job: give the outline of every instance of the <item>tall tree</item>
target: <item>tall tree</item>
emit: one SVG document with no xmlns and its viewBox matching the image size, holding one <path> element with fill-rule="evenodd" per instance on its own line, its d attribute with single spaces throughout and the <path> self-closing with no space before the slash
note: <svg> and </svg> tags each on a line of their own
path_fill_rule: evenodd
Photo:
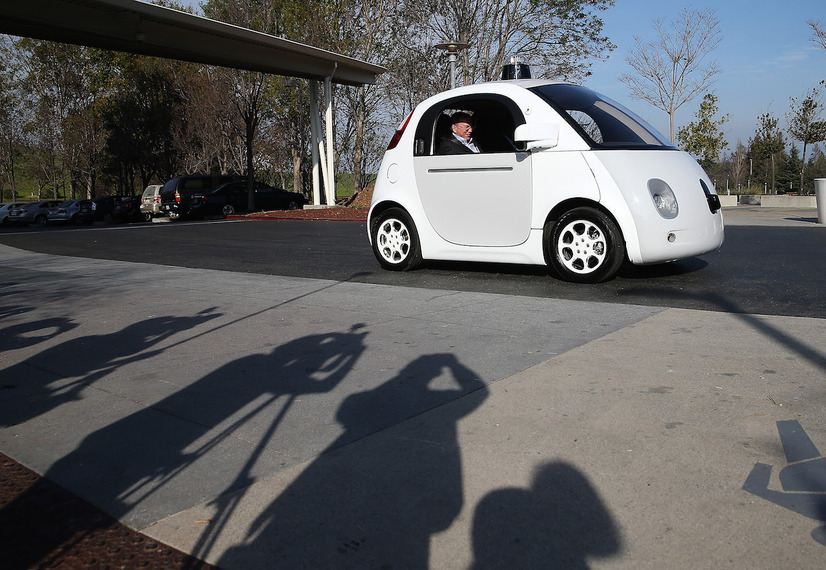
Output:
<svg viewBox="0 0 826 570">
<path fill-rule="evenodd" d="M 422 14 L 416 29 L 420 42 L 427 42 L 431 48 L 430 53 L 436 55 L 431 46 L 447 41 L 455 41 L 468 44 L 469 48 L 461 52 L 460 70 L 464 84 L 496 79 L 500 74 L 503 63 L 512 55 L 522 55 L 531 62 L 533 76 L 539 77 L 580 80 L 590 74 L 589 67 L 594 60 L 603 59 L 615 47 L 603 33 L 603 22 L 598 14 L 613 6 L 614 0 L 427 0 L 423 2 L 406 2 L 408 12 Z M 451 84 L 448 77 L 442 88 Z"/>
<path fill-rule="evenodd" d="M 34 118 L 25 126 L 32 140 L 36 167 L 32 173 L 38 184 L 39 194 L 48 187 L 54 199 L 59 199 L 61 190 L 65 189 L 72 158 L 65 153 L 65 130 L 69 116 L 87 107 L 94 95 L 89 83 L 87 48 L 27 38 L 21 38 L 16 43 L 20 51 L 25 77 L 23 84 Z"/>
<path fill-rule="evenodd" d="M 639 37 L 634 37 L 634 44 L 626 60 L 636 74 L 623 74 L 619 79 L 631 89 L 632 97 L 647 102 L 668 114 L 670 123 L 670 139 L 674 140 L 675 112 L 701 93 L 707 91 L 719 69 L 715 60 L 706 60 L 719 44 L 722 38 L 716 11 L 710 9 L 700 10 L 685 8 L 678 19 L 667 24 L 663 19 L 654 20 L 655 39 L 647 42 Z"/>
<path fill-rule="evenodd" d="M 235 109 L 240 120 L 238 133 L 244 143 L 245 173 L 247 178 L 248 198 L 248 210 L 254 210 L 255 167 L 254 152 L 254 144 L 262 116 L 266 111 L 268 83 L 267 77 L 264 73 L 233 69 L 222 69 L 218 74 L 230 89 L 233 95 L 229 100 Z M 210 0 L 202 6 L 206 16 L 225 22 L 256 30 L 264 33 L 273 34 L 278 33 L 278 19 L 281 13 L 278 0 L 244 0 L 240 1 L 222 0 Z"/>
<path fill-rule="evenodd" d="M 5 181 L 9 184 L 9 201 L 15 201 L 17 196 L 17 179 L 18 161 L 20 157 L 24 139 L 23 125 L 26 121 L 24 117 L 24 110 L 23 93 L 21 87 L 20 67 L 21 63 L 16 46 L 11 37 L 3 35 L 0 39 L 0 202 L 4 201 L 4 191 Z"/>
<path fill-rule="evenodd" d="M 724 133 L 720 129 L 728 120 L 728 114 L 716 119 L 718 98 L 709 92 L 704 97 L 695 116 L 697 120 L 680 129 L 677 136 L 678 140 L 685 150 L 698 158 L 701 165 L 706 169 L 716 162 L 721 151 L 727 147 Z"/>
<path fill-rule="evenodd" d="M 789 127 L 788 132 L 792 139 L 802 142 L 802 156 L 800 162 L 800 188 L 801 192 L 805 191 L 804 184 L 804 177 L 807 149 L 809 145 L 826 140 L 826 121 L 821 118 L 823 104 L 820 98 L 820 93 L 817 88 L 813 88 L 801 98 L 790 98 L 790 112 L 786 114 Z"/>
<path fill-rule="evenodd" d="M 771 193 L 776 193 L 777 171 L 777 166 L 778 159 L 785 150 L 785 138 L 778 126 L 779 120 L 768 112 L 758 118 L 759 124 L 754 137 L 750 141 L 750 149 L 752 154 L 757 157 L 768 161 L 769 165 L 769 176 L 767 176 L 771 183 Z"/>
<path fill-rule="evenodd" d="M 748 170 L 748 150 L 739 139 L 736 147 L 730 158 L 730 168 L 729 172 L 731 177 L 734 181 L 735 188 L 740 188 Z"/>
</svg>

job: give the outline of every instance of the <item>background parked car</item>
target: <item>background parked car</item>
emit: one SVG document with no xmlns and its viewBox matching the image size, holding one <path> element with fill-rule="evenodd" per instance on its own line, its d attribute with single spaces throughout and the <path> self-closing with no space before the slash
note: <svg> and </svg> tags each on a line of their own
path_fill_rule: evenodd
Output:
<svg viewBox="0 0 826 570">
<path fill-rule="evenodd" d="M 4 226 L 8 224 L 9 211 L 11 208 L 20 207 L 26 204 L 19 202 L 12 202 L 0 205 L 0 225 Z"/>
<path fill-rule="evenodd" d="M 238 181 L 222 185 L 209 193 L 192 194 L 190 209 L 192 215 L 204 216 L 209 215 L 220 215 L 227 216 L 239 212 L 246 212 L 248 208 L 248 190 L 246 181 Z M 256 183 L 254 198 L 254 211 L 289 210 L 302 208 L 308 200 L 301 194 L 287 191 L 269 186 L 263 183 Z"/>
<path fill-rule="evenodd" d="M 164 214 L 173 219 L 193 216 L 191 209 L 191 197 L 195 194 L 206 194 L 226 183 L 245 180 L 245 178 L 237 175 L 188 175 L 174 178 L 165 183 L 160 192 L 161 202 L 161 208 Z"/>
<path fill-rule="evenodd" d="M 141 211 L 150 215 L 150 219 L 156 216 L 162 215 L 160 192 L 163 186 L 164 185 L 149 185 L 142 194 Z"/>
<path fill-rule="evenodd" d="M 128 222 L 151 221 L 151 215 L 141 211 L 142 201 L 142 196 L 134 196 L 132 197 L 125 197 L 116 202 L 112 211 L 112 222 Z"/>
<path fill-rule="evenodd" d="M 118 198 L 114 196 L 104 196 L 89 201 L 85 201 L 80 205 L 78 213 L 78 223 L 86 224 L 90 224 L 96 221 L 100 221 L 111 222 L 113 209 Z"/>
<path fill-rule="evenodd" d="M 27 226 L 31 223 L 36 223 L 44 226 L 47 222 L 48 209 L 56 206 L 61 203 L 56 200 L 42 200 L 37 202 L 22 203 L 13 208 L 9 209 L 8 223 Z"/>
<path fill-rule="evenodd" d="M 77 223 L 78 214 L 80 203 L 84 200 L 77 199 L 64 202 L 55 207 L 48 209 L 47 218 L 47 222 L 52 223 Z"/>
</svg>

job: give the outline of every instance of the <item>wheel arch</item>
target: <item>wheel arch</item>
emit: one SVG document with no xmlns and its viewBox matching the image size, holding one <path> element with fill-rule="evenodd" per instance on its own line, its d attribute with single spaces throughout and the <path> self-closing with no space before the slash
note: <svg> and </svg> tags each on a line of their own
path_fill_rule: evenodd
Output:
<svg viewBox="0 0 826 570">
<path fill-rule="evenodd" d="M 543 237 L 542 241 L 543 253 L 546 265 L 550 265 L 550 252 L 549 243 L 550 233 L 554 223 L 557 220 L 566 212 L 579 207 L 587 207 L 592 208 L 601 212 L 610 218 L 617 227 L 624 243 L 626 252 L 626 262 L 628 245 L 622 226 L 612 212 L 600 203 L 586 198 L 572 198 L 563 201 L 556 205 L 548 214 L 545 219 L 543 227 Z"/>
<path fill-rule="evenodd" d="M 407 208 L 400 203 L 392 200 L 386 200 L 373 205 L 368 215 L 368 221 L 367 225 L 368 231 L 368 236 L 372 244 L 373 229 L 377 219 L 386 211 L 393 208 L 399 208 L 409 215 L 410 214 Z"/>
</svg>

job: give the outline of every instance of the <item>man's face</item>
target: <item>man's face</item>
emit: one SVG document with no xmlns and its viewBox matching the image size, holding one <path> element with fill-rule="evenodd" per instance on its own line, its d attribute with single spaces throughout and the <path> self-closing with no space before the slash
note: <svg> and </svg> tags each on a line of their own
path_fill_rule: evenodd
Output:
<svg viewBox="0 0 826 570">
<path fill-rule="evenodd" d="M 452 130 L 456 135 L 469 141 L 472 136 L 473 128 L 471 124 L 465 121 L 460 121 L 452 125 Z"/>
</svg>

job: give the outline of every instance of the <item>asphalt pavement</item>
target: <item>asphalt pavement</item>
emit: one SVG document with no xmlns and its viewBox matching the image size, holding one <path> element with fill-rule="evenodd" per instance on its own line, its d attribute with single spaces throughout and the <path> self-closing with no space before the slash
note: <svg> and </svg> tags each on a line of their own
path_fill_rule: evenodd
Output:
<svg viewBox="0 0 826 570">
<path fill-rule="evenodd" d="M 657 568 L 822 568 L 826 550 L 826 426 L 826 320 L 555 299 L 231 272 L 40 254 L 0 245 L 0 451 L 148 536 L 223 568 Z M 825 240 L 814 211 L 726 210 L 727 225 L 809 225 Z"/>
</svg>

